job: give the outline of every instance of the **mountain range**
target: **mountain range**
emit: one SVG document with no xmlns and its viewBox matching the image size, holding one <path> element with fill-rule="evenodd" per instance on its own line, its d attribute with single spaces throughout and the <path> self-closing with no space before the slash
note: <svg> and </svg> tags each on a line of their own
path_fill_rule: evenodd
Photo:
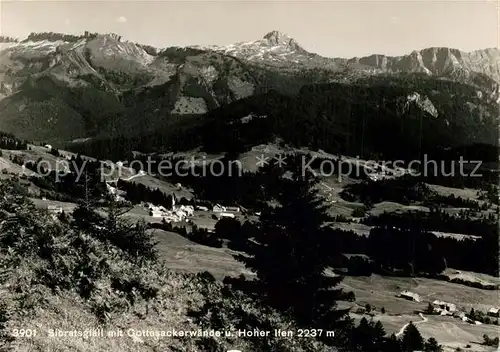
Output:
<svg viewBox="0 0 500 352">
<path fill-rule="evenodd" d="M 498 123 L 498 104 L 500 100 L 500 50 L 491 48 L 467 53 L 452 48 L 430 48 L 395 57 L 378 54 L 360 58 L 329 58 L 307 51 L 292 38 L 278 31 L 271 31 L 256 41 L 236 43 L 226 46 L 197 46 L 157 48 L 127 41 L 115 34 L 86 33 L 77 36 L 58 33 L 31 33 L 24 41 L 0 36 L 0 129 L 22 138 L 64 145 L 71 141 L 84 141 L 114 138 L 141 138 L 161 131 L 166 146 L 171 145 L 172 134 L 179 129 L 189 132 L 214 121 L 214 112 L 238 120 L 256 113 L 249 106 L 257 109 L 256 102 L 273 100 L 278 95 L 280 103 L 271 109 L 280 116 L 289 115 L 292 100 L 311 106 L 302 98 L 315 99 L 310 92 L 317 92 L 321 101 L 329 101 L 331 106 L 324 106 L 321 111 L 306 111 L 312 118 L 327 120 L 337 113 L 338 101 L 349 95 L 348 111 L 365 104 L 371 112 L 370 118 L 381 113 L 381 106 L 398 118 L 410 111 L 409 104 L 430 118 L 437 120 L 450 136 L 456 127 L 465 143 L 474 142 L 497 143 L 493 130 Z M 342 129 L 336 124 L 331 124 L 331 135 L 351 134 L 357 127 Z M 233 116 L 231 112 L 235 108 L 245 115 Z M 281 131 L 271 131 L 270 135 L 281 137 Z M 382 96 L 390 88 L 392 97 Z M 261 116 L 267 114 L 259 108 Z M 355 87 L 372 87 L 363 90 Z"/>
</svg>

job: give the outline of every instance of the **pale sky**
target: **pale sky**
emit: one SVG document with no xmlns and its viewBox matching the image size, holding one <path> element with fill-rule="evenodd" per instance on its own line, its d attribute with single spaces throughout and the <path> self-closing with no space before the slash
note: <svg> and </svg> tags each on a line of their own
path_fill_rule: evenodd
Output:
<svg viewBox="0 0 500 352">
<path fill-rule="evenodd" d="M 349 57 L 373 54 L 404 55 L 414 50 L 433 46 L 457 48 L 466 51 L 500 46 L 498 0 L 444 1 L 425 0 L 417 1 L 379 1 L 375 0 L 357 1 L 232 1 L 228 0 L 212 1 L 146 1 L 142 0 L 126 1 L 12 1 L 0 0 L 0 34 L 22 38 L 31 32 L 51 31 L 78 34 L 85 31 L 105 33 L 110 32 L 118 33 L 125 39 L 162 48 L 176 45 L 213 44 L 224 45 L 236 42 L 256 40 L 271 30 L 279 30 L 294 38 L 307 50 L 331 57 Z"/>
</svg>

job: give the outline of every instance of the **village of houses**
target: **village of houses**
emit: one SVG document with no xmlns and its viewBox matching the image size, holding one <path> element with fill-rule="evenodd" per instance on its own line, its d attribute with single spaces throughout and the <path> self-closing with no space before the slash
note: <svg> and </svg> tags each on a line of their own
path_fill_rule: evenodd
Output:
<svg viewBox="0 0 500 352">
<path fill-rule="evenodd" d="M 167 209 L 163 206 L 157 206 L 150 203 L 144 203 L 144 207 L 148 210 L 151 217 L 160 219 L 164 222 L 170 223 L 185 222 L 192 222 L 191 218 L 194 216 L 194 210 L 202 212 L 210 212 L 209 208 L 204 206 L 178 205 L 175 204 L 175 198 L 174 196 L 171 209 Z M 222 218 L 235 218 L 235 216 L 240 214 L 240 207 L 232 207 L 224 206 L 217 204 L 212 207 L 213 219 L 218 220 Z"/>
<path fill-rule="evenodd" d="M 150 218 L 151 222 L 178 223 L 195 223 L 211 232 L 216 221 L 225 218 L 235 218 L 242 215 L 242 209 L 238 207 L 215 204 L 210 210 L 207 206 L 180 205 L 176 204 L 176 200 L 175 193 L 173 193 L 172 202 L 171 206 L 168 208 L 162 205 L 156 205 L 148 202 L 144 202 L 130 211 L 130 216 L 138 216 L 143 215 Z M 60 214 L 64 211 L 72 211 L 75 206 L 66 206 L 72 203 L 54 202 L 46 203 L 46 209 L 54 215 Z M 113 196 L 116 201 L 125 201 L 124 192 L 106 183 L 109 194 Z M 195 210 L 199 216 L 195 220 Z M 44 197 L 41 201 L 47 201 Z M 202 220 L 212 220 L 210 221 L 200 221 Z M 61 203 L 59 204 L 50 204 L 52 203 Z M 210 213 L 211 216 L 207 218 Z"/>
<path fill-rule="evenodd" d="M 425 313 L 430 314 L 434 314 L 444 316 L 451 316 L 471 324 L 480 325 L 484 323 L 472 319 L 468 316 L 468 312 L 458 310 L 456 304 L 437 299 L 429 303 L 429 307 L 432 307 L 432 310 Z M 412 301 L 418 302 L 422 302 L 419 294 L 410 291 L 404 290 L 399 295 L 400 298 Z M 488 310 L 487 315 L 492 318 L 500 318 L 500 301 L 498 306 L 492 307 Z"/>
</svg>

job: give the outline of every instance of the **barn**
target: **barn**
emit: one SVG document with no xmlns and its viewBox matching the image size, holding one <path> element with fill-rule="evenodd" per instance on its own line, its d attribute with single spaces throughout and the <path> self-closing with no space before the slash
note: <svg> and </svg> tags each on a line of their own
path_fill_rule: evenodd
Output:
<svg viewBox="0 0 500 352">
<path fill-rule="evenodd" d="M 402 298 L 413 301 L 418 302 L 420 302 L 420 298 L 418 294 L 408 291 L 402 291 L 399 296 Z"/>
</svg>

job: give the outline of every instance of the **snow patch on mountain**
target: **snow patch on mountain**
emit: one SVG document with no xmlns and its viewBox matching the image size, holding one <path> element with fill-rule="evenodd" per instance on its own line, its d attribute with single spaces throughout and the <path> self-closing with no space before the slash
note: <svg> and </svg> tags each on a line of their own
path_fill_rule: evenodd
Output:
<svg viewBox="0 0 500 352">
<path fill-rule="evenodd" d="M 213 45 L 209 46 L 191 46 L 189 47 L 202 50 L 217 51 L 232 56 L 254 62 L 271 64 L 296 63 L 307 62 L 314 58 L 321 58 L 319 55 L 310 53 L 305 50 L 292 38 L 285 34 L 278 31 L 273 31 L 266 34 L 262 39 L 254 41 L 236 43 L 224 46 Z"/>
<path fill-rule="evenodd" d="M 171 113 L 176 114 L 202 114 L 207 112 L 208 110 L 207 104 L 203 98 L 199 98 L 182 96 L 178 98 L 175 104 L 174 109 L 172 109 Z"/>
<path fill-rule="evenodd" d="M 257 115 L 253 113 L 250 114 L 240 119 L 240 122 L 244 124 L 248 123 L 254 119 L 262 119 L 267 118 L 267 115 Z"/>
<path fill-rule="evenodd" d="M 44 40 L 40 41 L 32 41 L 13 43 L 0 43 L 0 57 L 5 56 L 12 58 L 17 58 L 22 56 L 23 58 L 30 59 L 42 58 L 52 53 L 56 52 L 58 47 L 68 43 L 61 40 L 55 41 Z"/>
</svg>

